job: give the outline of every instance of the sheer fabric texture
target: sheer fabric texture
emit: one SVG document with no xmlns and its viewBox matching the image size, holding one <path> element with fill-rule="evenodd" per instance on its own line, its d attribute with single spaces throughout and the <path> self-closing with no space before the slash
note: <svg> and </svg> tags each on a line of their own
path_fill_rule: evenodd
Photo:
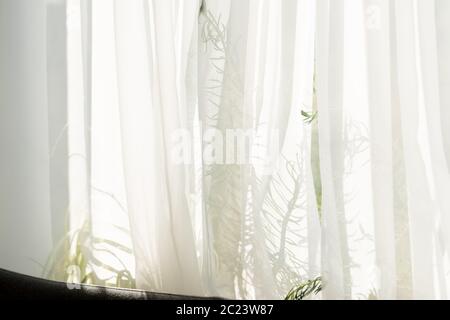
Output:
<svg viewBox="0 0 450 320">
<path fill-rule="evenodd" d="M 321 276 L 324 289 L 312 299 L 448 299 L 450 263 L 450 3 L 446 0 L 79 0 L 0 0 L 0 205 L 0 267 L 40 276 L 45 264 L 67 234 L 87 235 L 83 253 L 102 277 L 108 277 L 117 270 L 127 270 L 139 289 L 172 293 L 245 299 L 282 299 L 294 287 Z"/>
</svg>

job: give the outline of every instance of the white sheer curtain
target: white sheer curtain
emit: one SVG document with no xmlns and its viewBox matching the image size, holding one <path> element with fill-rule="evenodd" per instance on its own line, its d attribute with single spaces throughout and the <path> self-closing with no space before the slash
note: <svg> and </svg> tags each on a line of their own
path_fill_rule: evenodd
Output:
<svg viewBox="0 0 450 320">
<path fill-rule="evenodd" d="M 69 87 L 69 109 L 74 111 L 71 137 L 84 136 L 80 121 L 89 126 L 86 143 L 78 139 L 78 147 L 87 149 L 88 169 L 91 183 L 89 213 L 94 233 L 106 238 L 117 236 L 107 225 L 117 224 L 130 229 L 136 267 L 136 281 L 139 288 L 166 292 L 246 298 L 281 298 L 295 285 L 320 274 L 319 257 L 320 228 L 309 158 L 310 146 L 309 127 L 304 125 L 301 115 L 302 106 L 311 109 L 314 47 L 314 7 L 312 1 L 132 1 L 117 0 L 89 2 L 68 1 L 70 16 L 81 23 L 69 29 L 69 44 L 73 44 L 68 64 L 76 67 L 69 76 L 73 85 Z M 80 226 L 86 217 L 72 202 L 72 228 Z M 245 132 L 244 155 L 234 154 L 241 147 L 226 139 L 238 139 L 241 132 Z M 74 165 L 70 168 L 77 173 L 71 181 L 75 188 L 81 184 L 82 170 Z M 124 208 L 130 223 L 121 220 L 120 209 Z M 77 104 L 84 104 L 88 117 L 81 115 Z M 75 192 L 76 203 L 85 204 L 86 200 Z M 181 151 L 182 162 L 176 160 L 177 150 Z"/>
<path fill-rule="evenodd" d="M 0 185 L 0 267 L 38 275 L 38 269 L 22 262 L 28 259 L 43 264 L 65 234 L 90 235 L 83 256 L 104 277 L 129 271 L 140 289 L 172 293 L 262 299 L 283 298 L 291 288 L 322 275 L 324 291 L 315 298 L 336 299 L 446 299 L 449 283 L 450 207 L 450 115 L 449 102 L 450 5 L 447 0 L 98 0 L 0 0 L 0 45 L 8 50 L 0 50 L 0 140 L 2 149 Z M 64 269 L 79 260 L 69 259 L 63 263 Z M 65 279 L 65 272 L 51 277 Z"/>
<path fill-rule="evenodd" d="M 246 298 L 281 298 L 298 282 L 319 275 L 318 257 L 319 225 L 310 170 L 308 130 L 301 121 L 301 106 L 310 104 L 312 93 L 309 85 L 313 76 L 313 18 L 308 17 L 313 3 L 305 1 L 205 1 L 115 1 L 112 7 L 113 16 L 109 18 L 106 2 L 93 9 L 92 18 L 113 21 L 103 35 L 114 34 L 114 45 L 108 48 L 116 53 L 116 63 L 104 68 L 117 71 L 117 89 L 111 87 L 111 92 L 117 92 L 119 111 L 125 183 L 136 265 L 137 284 L 143 288 L 178 293 L 201 294 Z M 249 135 L 242 159 L 233 152 L 242 147 L 229 140 L 242 131 Z M 182 144 L 184 161 L 180 164 L 173 160 L 173 149 Z M 271 163 L 258 164 L 258 159 L 264 159 L 275 156 Z M 311 243 L 306 242 L 308 232 L 313 235 Z"/>
<path fill-rule="evenodd" d="M 407 0 L 385 1 L 334 1 L 318 0 L 316 41 L 317 93 L 319 113 L 321 170 L 323 186 L 323 254 L 324 276 L 329 280 L 324 292 L 326 298 L 355 298 L 371 292 L 379 298 L 389 299 L 400 298 L 447 298 L 448 280 L 448 220 L 450 212 L 448 197 L 449 187 L 448 136 L 448 106 L 446 102 L 447 68 L 448 5 L 442 1 L 417 1 Z"/>
<path fill-rule="evenodd" d="M 301 111 L 312 109 L 312 104 L 314 3 L 310 1 L 206 1 L 200 19 L 199 80 L 198 84 L 200 120 L 205 133 L 202 181 L 204 229 L 203 242 L 203 271 L 208 292 L 229 297 L 254 298 L 280 298 L 296 284 L 319 275 L 320 267 L 318 262 L 320 234 L 319 220 L 310 165 L 310 128 L 303 123 Z M 230 146 L 234 139 L 229 134 L 238 134 L 240 130 L 248 133 L 248 161 L 240 162 L 234 153 L 239 147 Z M 217 156 L 214 163 L 207 163 L 209 152 L 217 143 L 225 145 L 226 154 Z M 235 162 L 229 160 L 230 153 Z M 209 135 L 213 127 L 211 140 Z"/>
</svg>

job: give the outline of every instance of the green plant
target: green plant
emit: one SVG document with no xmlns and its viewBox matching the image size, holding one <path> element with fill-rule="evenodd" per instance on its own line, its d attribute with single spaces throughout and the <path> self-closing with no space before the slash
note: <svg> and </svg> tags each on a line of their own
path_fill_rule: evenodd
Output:
<svg viewBox="0 0 450 320">
<path fill-rule="evenodd" d="M 321 292 L 323 288 L 323 284 L 322 279 L 321 277 L 317 277 L 317 278 L 313 280 L 309 280 L 293 288 L 287 295 L 285 299 L 286 300 L 303 300 L 308 297 L 312 295 L 316 295 Z"/>
<path fill-rule="evenodd" d="M 308 112 L 303 110 L 302 109 L 301 114 L 303 117 L 305 123 L 307 124 L 311 124 L 317 117 L 318 113 L 317 111 L 312 112 Z"/>
<path fill-rule="evenodd" d="M 375 289 L 371 289 L 367 298 L 369 300 L 378 300 L 378 295 L 379 297 L 378 291 Z"/>
<path fill-rule="evenodd" d="M 52 280 L 62 281 L 70 283 L 74 283 L 121 287 L 122 288 L 136 288 L 136 284 L 131 272 L 122 261 L 117 254 L 118 250 L 126 254 L 132 255 L 133 253 L 131 249 L 119 243 L 109 239 L 104 239 L 92 236 L 89 222 L 85 222 L 81 228 L 72 232 L 68 232 L 54 249 L 50 255 L 48 260 L 44 268 L 44 278 Z M 109 261 L 116 260 L 115 264 L 102 261 L 98 256 L 99 252 L 113 258 Z M 101 270 L 111 275 L 107 278 L 100 276 L 97 270 Z M 120 269 L 115 266 L 120 264 Z"/>
</svg>

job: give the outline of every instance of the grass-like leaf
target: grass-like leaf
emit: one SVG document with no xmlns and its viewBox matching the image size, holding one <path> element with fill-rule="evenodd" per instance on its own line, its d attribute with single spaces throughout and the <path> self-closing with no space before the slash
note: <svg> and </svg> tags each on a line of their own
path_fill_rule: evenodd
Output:
<svg viewBox="0 0 450 320">
<path fill-rule="evenodd" d="M 322 279 L 323 278 L 319 277 L 313 280 L 309 280 L 292 289 L 287 295 L 285 299 L 286 300 L 303 300 L 307 298 L 312 295 L 316 295 L 322 291 L 323 287 Z"/>
<path fill-rule="evenodd" d="M 307 124 L 311 124 L 317 118 L 318 112 L 308 112 L 303 110 L 302 109 L 301 114 L 303 117 L 304 122 Z"/>
</svg>

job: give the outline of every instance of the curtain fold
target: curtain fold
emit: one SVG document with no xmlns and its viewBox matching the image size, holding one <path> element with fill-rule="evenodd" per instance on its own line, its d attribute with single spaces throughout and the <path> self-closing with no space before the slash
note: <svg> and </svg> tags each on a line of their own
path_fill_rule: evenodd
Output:
<svg viewBox="0 0 450 320">
<path fill-rule="evenodd" d="M 318 1 L 316 42 L 317 87 L 323 191 L 323 252 L 324 276 L 328 278 L 324 294 L 331 298 L 355 298 L 362 296 L 385 299 L 415 299 L 446 298 L 446 282 L 444 274 L 446 254 L 445 220 L 449 211 L 444 195 L 448 190 L 448 165 L 446 161 L 446 136 L 441 129 L 443 118 L 440 112 L 444 105 L 440 99 L 440 82 L 445 71 L 439 68 L 440 48 L 445 47 L 444 40 L 438 36 L 437 3 L 405 0 L 389 1 L 373 1 L 355 2 Z M 344 10 L 346 20 L 358 27 L 350 29 L 339 14 Z M 361 274 L 366 274 L 368 281 L 362 279 Z"/>
<path fill-rule="evenodd" d="M 189 45 L 196 14 L 194 1 L 188 4 L 187 9 L 181 11 L 178 17 L 174 17 L 175 1 L 138 1 L 132 4 L 118 0 L 114 4 L 118 78 L 118 88 L 124 156 L 124 169 L 133 241 L 137 264 L 137 281 L 141 286 L 162 291 L 201 294 L 200 276 L 188 204 L 187 189 L 187 175 L 183 166 L 173 164 L 171 157 L 171 141 L 173 133 L 184 128 L 185 98 L 178 95 L 185 90 L 179 90 L 178 76 L 186 73 L 185 57 L 188 53 L 189 46 L 182 44 L 179 52 L 175 50 L 175 38 L 184 39 Z M 185 23 L 183 28 L 175 29 L 176 23 Z M 189 30 L 190 34 L 177 34 Z M 178 55 L 184 59 L 176 59 Z M 137 36 L 129 37 L 130 33 Z"/>
<path fill-rule="evenodd" d="M 371 147 L 371 157 L 377 161 L 371 165 L 372 176 L 375 247 L 377 251 L 376 258 L 376 264 L 379 274 L 379 291 L 381 296 L 393 300 L 396 296 L 396 246 L 391 244 L 396 242 L 395 229 L 395 217 L 394 192 L 396 188 L 394 175 L 394 151 L 399 148 L 394 146 L 394 132 L 393 127 L 397 126 L 393 118 L 392 87 L 391 67 L 393 63 L 391 57 L 390 6 L 389 1 L 375 1 L 367 0 L 365 4 L 364 14 L 366 14 L 365 23 L 367 24 L 366 35 L 367 69 L 368 88 L 369 124 L 372 135 L 370 139 Z"/>
</svg>

